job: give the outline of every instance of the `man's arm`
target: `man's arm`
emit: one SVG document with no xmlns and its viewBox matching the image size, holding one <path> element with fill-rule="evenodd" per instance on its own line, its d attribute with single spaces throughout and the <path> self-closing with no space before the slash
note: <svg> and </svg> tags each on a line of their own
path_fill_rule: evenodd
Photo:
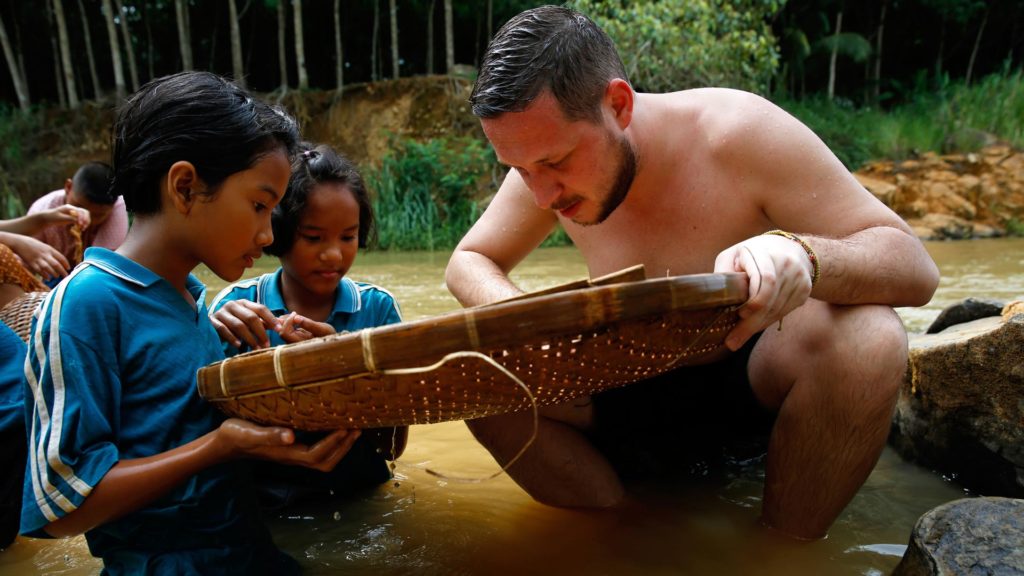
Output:
<svg viewBox="0 0 1024 576">
<path fill-rule="evenodd" d="M 743 111 L 736 113 L 741 119 L 725 126 L 727 144 L 715 155 L 722 168 L 743 175 L 736 179 L 736 189 L 744 201 L 756 202 L 762 209 L 768 227 L 785 230 L 801 236 L 817 256 L 821 275 L 811 290 L 810 283 L 812 265 L 802 245 L 780 236 L 755 236 L 723 251 L 716 261 L 715 271 L 746 271 L 750 277 L 750 299 L 743 313 L 746 320 L 737 332 L 746 337 L 780 319 L 810 297 L 835 304 L 883 304 L 891 306 L 914 306 L 928 303 L 938 283 L 938 268 L 904 221 L 862 187 L 814 132 L 787 113 L 761 98 L 746 94 L 736 98 Z"/>
<path fill-rule="evenodd" d="M 510 271 L 541 243 L 554 228 L 558 220 L 554 213 L 537 207 L 529 190 L 515 171 L 510 171 L 488 208 L 455 249 L 446 270 L 446 281 L 448 288 L 464 307 L 488 303 L 521 294 L 522 290 L 515 286 L 509 278 Z"/>
</svg>

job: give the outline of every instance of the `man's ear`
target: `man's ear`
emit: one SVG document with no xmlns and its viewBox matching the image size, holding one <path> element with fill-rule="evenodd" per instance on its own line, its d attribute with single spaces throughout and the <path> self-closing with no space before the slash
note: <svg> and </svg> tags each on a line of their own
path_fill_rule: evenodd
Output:
<svg viewBox="0 0 1024 576">
<path fill-rule="evenodd" d="M 71 193 L 73 189 L 73 182 L 71 178 L 67 178 L 64 183 L 65 197 L 65 201 L 67 201 L 67 198 Z"/>
<path fill-rule="evenodd" d="M 635 94 L 627 81 L 619 78 L 614 78 L 607 84 L 605 95 L 605 101 L 610 107 L 616 123 L 623 130 L 631 124 Z"/>
<path fill-rule="evenodd" d="M 167 173 L 164 184 L 164 191 L 174 209 L 183 214 L 188 214 L 198 198 L 198 193 L 202 184 L 195 169 L 194 165 L 186 161 L 178 161 L 171 165 Z"/>
</svg>

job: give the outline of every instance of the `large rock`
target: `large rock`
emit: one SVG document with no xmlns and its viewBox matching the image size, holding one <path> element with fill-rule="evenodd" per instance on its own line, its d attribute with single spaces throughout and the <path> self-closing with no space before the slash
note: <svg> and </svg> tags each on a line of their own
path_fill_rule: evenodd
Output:
<svg viewBox="0 0 1024 576">
<path fill-rule="evenodd" d="M 956 576 L 969 574 L 1011 576 L 1024 576 L 1024 550 L 1021 545 L 1024 541 L 1024 500 L 1001 498 L 975 498 L 958 500 L 937 507 L 924 514 L 915 525 L 906 554 L 893 572 L 893 576 Z"/>
<path fill-rule="evenodd" d="M 911 337 L 908 372 L 900 390 L 890 441 L 894 448 L 906 458 L 949 474 L 962 484 L 982 494 L 1024 497 L 1024 314 L 991 317 L 953 326 L 939 333 Z"/>
</svg>

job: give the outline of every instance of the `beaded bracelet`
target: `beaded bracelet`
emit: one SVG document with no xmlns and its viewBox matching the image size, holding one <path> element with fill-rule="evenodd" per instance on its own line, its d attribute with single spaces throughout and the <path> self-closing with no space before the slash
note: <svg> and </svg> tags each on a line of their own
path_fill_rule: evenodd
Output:
<svg viewBox="0 0 1024 576">
<path fill-rule="evenodd" d="M 811 286 L 814 286 L 820 278 L 820 264 L 816 254 L 812 248 L 803 239 L 796 235 L 779 229 L 773 229 L 762 234 L 765 235 L 775 235 L 783 237 L 798 243 L 804 249 L 812 264 Z"/>
</svg>

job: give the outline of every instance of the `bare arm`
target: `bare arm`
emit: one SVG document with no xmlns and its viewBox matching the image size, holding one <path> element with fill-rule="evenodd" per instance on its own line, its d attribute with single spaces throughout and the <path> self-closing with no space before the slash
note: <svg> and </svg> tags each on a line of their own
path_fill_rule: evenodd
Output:
<svg viewBox="0 0 1024 576">
<path fill-rule="evenodd" d="M 733 127 L 726 127 L 728 145 L 715 156 L 724 169 L 744 175 L 736 180 L 738 191 L 761 207 L 770 226 L 800 235 L 816 253 L 820 267 L 820 279 L 810 290 L 811 262 L 800 244 L 777 236 L 756 236 L 724 250 L 716 260 L 715 271 L 745 271 L 750 277 L 750 300 L 742 313 L 746 321 L 736 329 L 745 339 L 802 304 L 809 297 L 836 304 L 883 304 L 893 306 L 923 305 L 929 301 L 938 283 L 938 268 L 903 220 L 863 188 L 817 136 L 801 123 L 768 102 L 752 96 L 742 96 L 745 105 L 750 107 L 749 113 Z"/>
<path fill-rule="evenodd" d="M 218 429 L 184 445 L 154 456 L 117 462 L 95 487 L 80 507 L 45 527 L 46 532 L 56 537 L 79 534 L 135 511 L 164 495 L 193 475 L 216 464 L 242 457 L 256 457 L 288 464 L 300 465 L 325 471 L 331 470 L 348 451 L 359 436 L 359 431 L 338 430 L 311 447 L 294 443 L 294 433 L 289 429 L 277 427 L 262 427 L 237 419 L 226 420 Z"/>
<path fill-rule="evenodd" d="M 14 219 L 0 221 L 0 231 L 8 232 L 25 235 L 35 235 L 51 225 L 65 225 L 78 224 L 83 231 L 90 223 L 89 211 L 66 204 L 54 208 L 31 213 Z"/>
<path fill-rule="evenodd" d="M 8 246 L 15 254 L 19 256 L 30 271 L 41 276 L 46 280 L 67 276 L 70 265 L 64 255 L 52 247 L 30 236 L 0 231 L 0 242 Z"/>
<path fill-rule="evenodd" d="M 523 293 L 508 277 L 509 272 L 541 243 L 554 228 L 557 220 L 552 212 L 538 208 L 525 184 L 516 172 L 510 171 L 500 189 L 484 213 L 454 250 L 446 271 L 446 281 L 448 288 L 464 307 L 489 303 Z"/>
</svg>

